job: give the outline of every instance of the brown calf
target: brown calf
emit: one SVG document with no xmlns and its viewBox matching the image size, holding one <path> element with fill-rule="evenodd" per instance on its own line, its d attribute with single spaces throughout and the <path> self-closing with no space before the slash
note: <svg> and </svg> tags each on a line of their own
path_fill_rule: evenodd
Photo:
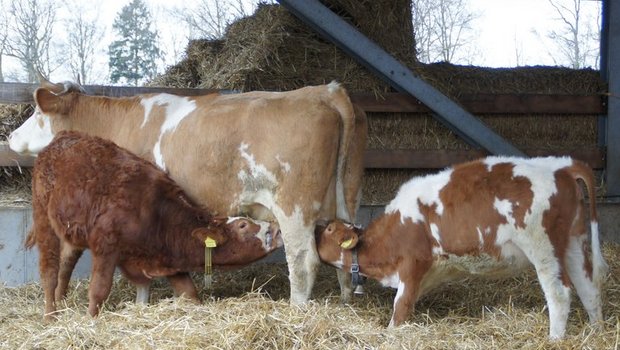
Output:
<svg viewBox="0 0 620 350">
<path fill-rule="evenodd" d="M 262 258 L 282 244 L 279 234 L 266 223 L 257 224 L 245 218 L 217 218 L 205 209 L 197 205 L 161 170 L 151 163 L 142 159 L 106 140 L 71 131 L 62 131 L 37 157 L 33 172 L 33 228 L 26 246 L 37 245 L 40 253 L 40 273 L 45 295 L 45 313 L 47 317 L 56 310 L 55 301 L 64 297 L 70 275 L 82 251 L 89 248 L 92 253 L 92 272 L 89 290 L 89 313 L 93 316 L 97 315 L 112 286 L 114 269 L 118 266 L 128 279 L 138 285 L 148 285 L 150 278 L 157 276 L 168 276 L 176 292 L 197 300 L 197 292 L 186 271 L 201 271 L 205 266 L 204 240 L 209 236 L 219 244 L 213 251 L 213 265 L 223 267 L 241 266 Z"/>
<path fill-rule="evenodd" d="M 548 305 L 550 320 L 550 338 L 563 338 L 570 305 L 570 285 L 574 286 L 593 323 L 602 320 L 601 287 L 607 266 L 601 254 L 595 204 L 593 177 L 592 171 L 583 163 L 566 157 L 560 158 L 551 157 L 529 159 L 490 157 L 485 159 L 459 165 L 436 174 L 413 179 L 402 185 L 396 197 L 386 206 L 385 213 L 370 224 L 364 231 L 336 221 L 317 233 L 317 244 L 320 257 L 325 262 L 342 269 L 350 269 L 353 251 L 358 255 L 360 273 L 398 290 L 394 302 L 394 310 L 390 325 L 395 326 L 405 321 L 420 296 L 430 289 L 446 281 L 473 275 L 496 277 L 512 274 L 531 264 L 535 268 Z M 591 251 L 586 250 L 588 235 L 586 221 L 586 210 L 578 180 L 583 180 L 590 198 L 590 211 Z"/>
</svg>

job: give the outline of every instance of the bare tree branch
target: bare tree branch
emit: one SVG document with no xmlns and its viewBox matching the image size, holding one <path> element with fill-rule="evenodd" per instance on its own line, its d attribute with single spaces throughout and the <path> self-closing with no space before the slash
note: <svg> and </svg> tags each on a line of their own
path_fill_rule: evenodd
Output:
<svg viewBox="0 0 620 350">
<path fill-rule="evenodd" d="M 6 55 L 17 58 L 25 71 L 29 82 L 35 82 L 38 71 L 48 76 L 51 71 L 58 67 L 52 67 L 51 52 L 51 43 L 53 28 L 56 18 L 56 6 L 51 1 L 45 0 L 12 0 L 9 12 L 13 19 L 9 26 L 10 33 L 7 44 L 7 50 Z"/>
</svg>

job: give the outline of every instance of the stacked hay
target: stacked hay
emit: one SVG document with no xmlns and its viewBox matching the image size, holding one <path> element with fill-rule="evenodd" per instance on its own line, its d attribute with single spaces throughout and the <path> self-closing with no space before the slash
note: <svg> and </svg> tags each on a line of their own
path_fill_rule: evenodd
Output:
<svg viewBox="0 0 620 350">
<path fill-rule="evenodd" d="M 66 303 L 59 306 L 58 321 L 47 323 L 42 321 L 43 299 L 41 288 L 35 284 L 17 288 L 0 288 L 0 349 L 121 349 L 149 348 L 164 349 L 383 349 L 617 349 L 620 343 L 620 261 L 616 258 L 620 253 L 620 245 L 605 244 L 603 253 L 611 267 L 604 294 L 604 321 L 600 330 L 594 330 L 588 324 L 586 312 L 575 296 L 569 318 L 565 340 L 549 343 L 547 336 L 549 323 L 543 295 L 533 271 L 523 277 L 499 281 L 474 280 L 443 286 L 423 297 L 416 305 L 416 310 L 404 325 L 395 329 L 385 328 L 390 319 L 395 292 L 370 281 L 366 285 L 366 294 L 349 305 L 340 304 L 338 297 L 338 283 L 332 268 L 324 266 L 320 270 L 312 301 L 302 306 L 289 306 L 286 267 L 282 265 L 255 265 L 236 272 L 216 273 L 212 292 L 202 292 L 203 305 L 170 298 L 172 293 L 164 283 L 156 283 L 150 305 L 134 305 L 135 289 L 122 279 L 116 281 L 104 310 L 96 320 L 86 316 L 88 297 L 88 280 L 73 280 Z"/>
<path fill-rule="evenodd" d="M 253 16 L 242 19 L 231 25 L 223 39 L 214 41 L 194 41 L 187 47 L 187 58 L 154 81 L 155 85 L 189 86 L 243 90 L 288 90 L 307 85 L 320 84 L 335 80 L 342 82 L 350 92 L 373 92 L 378 95 L 392 91 L 390 87 L 278 5 L 261 5 Z M 596 70 L 575 70 L 553 67 L 527 67 L 507 69 L 497 69 L 452 65 L 443 63 L 427 65 L 417 63 L 412 53 L 414 41 L 410 34 L 410 11 L 402 11 L 410 5 L 377 2 L 360 6 L 358 1 L 327 1 L 329 7 L 358 28 L 407 65 L 417 74 L 448 96 L 457 99 L 464 94 L 481 93 L 522 93 L 595 94 L 606 90 Z M 479 117 L 491 128 L 519 148 L 535 148 L 547 150 L 568 150 L 597 146 L 596 116 L 554 115 L 502 116 L 486 115 Z M 430 115 L 395 113 L 369 113 L 369 149 L 406 149 L 423 150 L 446 149 L 470 149 L 471 147 Z M 364 179 L 362 203 L 383 205 L 390 200 L 401 183 L 421 171 L 372 169 L 367 171 Z M 379 6 L 386 15 L 378 16 Z"/>
<path fill-rule="evenodd" d="M 389 91 L 387 86 L 360 66 L 351 58 L 321 37 L 281 6 L 261 4 L 251 17 L 242 18 L 231 24 L 222 40 L 196 40 L 191 42 L 186 50 L 186 59 L 169 69 L 167 73 L 154 80 L 151 85 L 232 89 L 243 91 L 258 90 L 289 90 L 309 85 L 321 84 L 336 80 L 346 85 L 352 91 Z M 414 45 L 411 23 L 410 3 L 406 0 L 365 2 L 361 3 L 355 0 L 333 0 L 328 6 L 373 38 L 389 38 L 386 44 L 393 49 L 392 53 L 409 63 L 414 63 L 413 49 Z"/>
<path fill-rule="evenodd" d="M 30 201 L 31 195 L 30 191 L 31 173 L 31 168 L 23 168 L 15 166 L 16 167 L 0 167 L 0 205 L 27 205 Z M 0 140 L 7 140 L 9 133 L 20 125 L 32 114 L 33 110 L 30 105 L 0 105 Z"/>
</svg>

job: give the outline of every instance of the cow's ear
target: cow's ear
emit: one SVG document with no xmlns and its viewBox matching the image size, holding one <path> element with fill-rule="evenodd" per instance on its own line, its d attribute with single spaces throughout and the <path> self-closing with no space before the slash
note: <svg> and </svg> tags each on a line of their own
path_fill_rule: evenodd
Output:
<svg viewBox="0 0 620 350">
<path fill-rule="evenodd" d="M 34 99 L 40 111 L 44 114 L 65 114 L 67 108 L 66 103 L 63 98 L 55 94 L 49 90 L 42 88 L 38 88 L 34 93 Z"/>
<path fill-rule="evenodd" d="M 223 244 L 229 239 L 222 230 L 211 229 L 205 228 L 199 228 L 192 231 L 192 236 L 200 241 L 204 244 L 208 238 L 214 240 L 218 246 Z"/>
<path fill-rule="evenodd" d="M 64 84 L 58 83 L 52 83 L 44 77 L 42 73 L 38 71 L 37 70 L 37 74 L 41 88 L 46 89 L 56 94 L 62 93 L 65 89 L 65 88 Z"/>
<path fill-rule="evenodd" d="M 342 249 L 347 249 L 347 250 L 355 248 L 359 241 L 359 238 L 357 234 L 353 232 L 348 232 L 347 234 L 339 239 L 339 244 Z"/>
</svg>

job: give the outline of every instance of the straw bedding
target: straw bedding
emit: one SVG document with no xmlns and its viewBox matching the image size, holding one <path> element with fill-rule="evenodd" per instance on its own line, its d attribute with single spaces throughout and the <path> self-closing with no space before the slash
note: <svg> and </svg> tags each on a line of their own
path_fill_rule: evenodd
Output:
<svg viewBox="0 0 620 350">
<path fill-rule="evenodd" d="M 202 292 L 203 305 L 198 305 L 174 298 L 166 282 L 158 281 L 153 287 L 150 305 L 134 305 L 135 289 L 122 278 L 117 279 L 105 309 L 96 320 L 86 316 L 88 280 L 74 281 L 65 305 L 61 305 L 57 321 L 47 324 L 42 321 L 43 299 L 41 286 L 33 284 L 18 288 L 0 287 L 0 348 L 12 349 L 129 349 L 142 348 L 177 349 L 435 349 L 618 349 L 620 341 L 620 285 L 618 281 L 620 246 L 608 243 L 604 252 L 612 270 L 606 285 L 604 330 L 595 332 L 587 324 L 587 315 L 575 297 L 565 340 L 557 343 L 547 342 L 548 320 L 544 299 L 533 272 L 523 277 L 489 283 L 475 280 L 443 286 L 421 299 L 409 323 L 396 329 L 386 329 L 391 313 L 394 291 L 368 281 L 366 295 L 355 299 L 351 305 L 340 305 L 338 285 L 333 269 L 323 266 L 319 272 L 312 301 L 302 306 L 289 306 L 287 270 L 284 264 L 254 265 L 236 272 L 216 272 L 213 290 Z M 351 91 L 372 91 L 379 95 L 390 90 L 388 86 L 277 5 L 264 5 L 252 16 L 233 23 L 222 40 L 193 42 L 188 46 L 186 58 L 150 84 L 164 86 L 224 88 L 243 90 L 286 90 L 338 80 Z M 457 98 L 461 93 L 599 93 L 605 89 L 596 71 L 541 67 L 498 69 L 453 66 L 447 64 L 419 65 L 410 53 L 414 40 L 402 23 L 410 23 L 403 10 L 368 18 L 354 10 L 359 1 L 339 0 L 332 7 L 447 95 Z M 484 121 L 500 134 L 518 146 L 554 149 L 596 145 L 596 119 L 590 116 L 483 116 Z M 369 115 L 369 149 L 461 149 L 470 147 L 429 116 L 393 115 L 374 113 Z M 371 170 L 364 177 L 363 204 L 386 204 L 401 184 L 419 171 L 403 170 Z M 13 167 L 0 169 L 1 202 L 13 205 L 29 202 L 30 171 Z M 31 114 L 30 106 L 0 106 L 0 136 L 5 136 Z M 388 21 L 380 26 L 386 33 L 367 28 L 378 19 Z M 197 274 L 196 283 L 202 288 L 201 276 Z M 404 28 L 401 33 L 389 28 Z"/>
<path fill-rule="evenodd" d="M 418 349 L 617 349 L 620 341 L 620 277 L 619 245 L 609 243 L 604 245 L 604 254 L 611 268 L 605 288 L 604 315 L 605 321 L 602 330 L 594 330 L 588 325 L 586 312 L 574 295 L 565 340 L 555 343 L 547 341 L 548 319 L 543 296 L 533 272 L 521 277 L 500 281 L 470 280 L 443 286 L 423 297 L 407 323 L 395 329 L 386 329 L 390 318 L 394 291 L 369 280 L 366 285 L 366 294 L 349 305 L 341 305 L 334 269 L 322 265 L 314 290 L 313 301 L 301 306 L 290 306 L 288 302 L 288 283 L 285 264 L 257 264 L 235 272 L 216 272 L 213 290 L 200 292 L 204 303 L 199 305 L 172 297 L 166 282 L 155 282 L 149 306 L 133 304 L 135 289 L 121 277 L 117 279 L 104 310 L 96 320 L 86 316 L 88 280 L 73 281 L 66 304 L 61 305 L 57 322 L 46 323 L 42 321 L 43 299 L 41 289 L 37 283 L 17 288 L 0 287 L 0 347 L 10 349 L 134 349 L 138 348 L 181 349 L 207 348 L 214 349 Z M 196 283 L 201 287 L 201 276 L 195 276 Z"/>
</svg>

